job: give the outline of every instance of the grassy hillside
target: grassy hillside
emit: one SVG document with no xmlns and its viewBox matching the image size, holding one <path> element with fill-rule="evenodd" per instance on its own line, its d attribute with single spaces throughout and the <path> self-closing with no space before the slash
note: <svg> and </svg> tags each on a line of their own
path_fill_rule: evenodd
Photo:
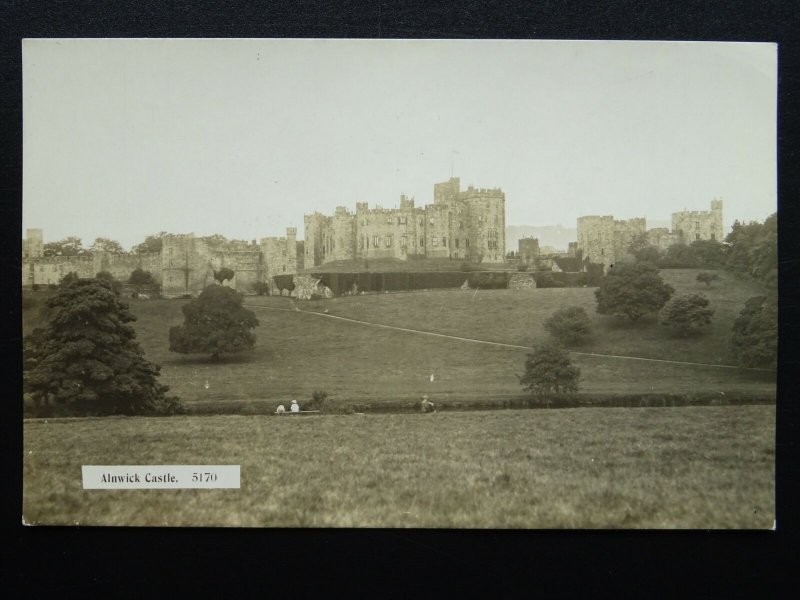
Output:
<svg viewBox="0 0 800 600">
<path fill-rule="evenodd" d="M 222 364 L 210 363 L 206 357 L 176 355 L 168 351 L 168 327 L 182 322 L 181 308 L 187 300 L 131 301 L 139 340 L 149 358 L 162 365 L 162 381 L 187 402 L 275 404 L 295 398 L 303 401 L 317 388 L 329 392 L 332 404 L 377 403 L 388 400 L 415 401 L 425 392 L 443 401 L 497 401 L 522 395 L 516 376 L 522 374 L 526 350 L 491 346 L 372 327 L 292 310 L 287 312 L 253 308 L 261 322 L 255 351 L 226 359 Z M 716 312 L 711 330 L 694 339 L 675 339 L 653 318 L 634 326 L 594 313 L 593 288 L 568 289 L 447 291 L 369 295 L 299 303 L 287 298 L 249 297 L 246 303 L 319 312 L 410 328 L 526 346 L 545 338 L 542 322 L 559 306 L 574 304 L 585 306 L 593 319 L 594 335 L 577 351 L 710 363 L 731 363 L 728 340 L 731 324 L 747 298 L 759 292 L 757 287 L 733 280 L 724 272 L 710 290 L 694 281 L 697 271 L 662 271 L 665 278 L 681 292 L 703 290 Z M 577 355 L 573 358 L 582 371 L 581 391 L 594 394 L 641 393 L 702 393 L 744 394 L 774 399 L 774 375 L 735 370 L 652 363 Z M 29 314 L 25 325 L 30 328 L 33 320 Z"/>
<path fill-rule="evenodd" d="M 24 427 L 23 515 L 26 523 L 73 525 L 262 526 L 548 528 L 644 527 L 667 528 L 771 528 L 774 520 L 774 406 L 731 406 L 672 409 L 593 409 L 443 413 L 428 415 L 367 415 L 285 418 L 257 416 L 80 419 L 27 421 Z M 79 467 L 86 464 L 241 464 L 241 490 L 82 490 Z"/>
</svg>

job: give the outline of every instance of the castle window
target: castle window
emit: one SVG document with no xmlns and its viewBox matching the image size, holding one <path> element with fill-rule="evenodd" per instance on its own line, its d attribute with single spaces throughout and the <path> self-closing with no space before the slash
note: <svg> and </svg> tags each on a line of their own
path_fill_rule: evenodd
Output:
<svg viewBox="0 0 800 600">
<path fill-rule="evenodd" d="M 385 243 L 386 247 L 391 247 L 392 243 L 392 236 L 387 236 Z"/>
<path fill-rule="evenodd" d="M 696 233 L 696 240 L 700 240 L 700 233 Z"/>
<path fill-rule="evenodd" d="M 379 246 L 379 242 L 380 240 L 379 236 L 375 235 L 374 237 L 373 235 L 373 247 L 377 247 L 376 248 Z"/>
<path fill-rule="evenodd" d="M 465 239 L 465 248 L 469 248 L 469 239 L 467 239 L 469 238 Z"/>
<path fill-rule="evenodd" d="M 393 224 L 393 219 L 391 217 L 387 217 L 387 224 Z"/>
<path fill-rule="evenodd" d="M 711 240 L 714 241 L 716 240 L 715 234 L 713 233 L 711 233 Z"/>
<path fill-rule="evenodd" d="M 459 243 L 460 241 L 457 237 L 455 240 L 455 247 L 458 248 L 459 248 Z"/>
<path fill-rule="evenodd" d="M 432 241 L 432 243 L 434 247 L 438 247 L 438 238 L 433 238 Z"/>
<path fill-rule="evenodd" d="M 447 247 L 447 238 L 442 238 L 442 246 Z"/>
<path fill-rule="evenodd" d="M 400 245 L 401 247 L 405 247 L 407 243 L 407 239 L 406 236 L 402 236 L 400 239 Z"/>
<path fill-rule="evenodd" d="M 287 271 L 286 270 L 286 266 L 284 264 L 282 268 L 283 272 Z"/>
<path fill-rule="evenodd" d="M 432 226 L 433 224 L 434 226 L 435 222 L 433 218 L 430 218 L 429 222 Z"/>
<path fill-rule="evenodd" d="M 420 237 L 420 247 L 424 247 L 425 246 L 425 242 L 423 237 Z"/>
<path fill-rule="evenodd" d="M 482 222 L 483 222 L 483 218 L 484 217 L 480 216 L 478 218 L 479 223 Z"/>
<path fill-rule="evenodd" d="M 405 225 L 407 222 L 406 217 L 404 216 L 400 217 L 398 217 L 398 224 L 403 225 Z"/>
<path fill-rule="evenodd" d="M 286 250 L 283 250 L 282 252 L 282 256 L 285 257 L 286 257 Z"/>
</svg>

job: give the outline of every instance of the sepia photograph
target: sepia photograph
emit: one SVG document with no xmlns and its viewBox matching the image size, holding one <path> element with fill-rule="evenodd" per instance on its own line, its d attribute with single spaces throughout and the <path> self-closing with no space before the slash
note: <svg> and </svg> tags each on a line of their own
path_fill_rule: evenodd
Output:
<svg viewBox="0 0 800 600">
<path fill-rule="evenodd" d="M 777 45 L 769 43 L 620 41 L 295 39 L 38 39 L 22 40 L 23 176 L 22 233 L 23 524 L 27 525 L 159 527 L 540 529 L 775 529 L 775 450 L 778 326 Z"/>
</svg>

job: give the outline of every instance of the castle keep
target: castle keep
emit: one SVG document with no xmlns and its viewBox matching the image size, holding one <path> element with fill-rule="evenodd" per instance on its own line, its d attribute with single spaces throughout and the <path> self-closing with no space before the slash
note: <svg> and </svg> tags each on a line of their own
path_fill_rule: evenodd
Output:
<svg viewBox="0 0 800 600">
<path fill-rule="evenodd" d="M 399 208 L 384 209 L 380 207 L 370 208 L 366 202 L 356 203 L 355 213 L 348 211 L 346 207 L 337 207 L 333 215 L 328 216 L 317 213 L 305 216 L 305 264 L 307 268 L 335 261 L 389 258 L 404 260 L 413 259 L 438 258 L 477 262 L 502 263 L 505 259 L 505 195 L 499 188 L 481 189 L 470 187 L 461 191 L 459 178 L 452 178 L 446 182 L 434 184 L 434 202 L 423 207 L 416 207 L 414 199 L 401 195 Z"/>
</svg>

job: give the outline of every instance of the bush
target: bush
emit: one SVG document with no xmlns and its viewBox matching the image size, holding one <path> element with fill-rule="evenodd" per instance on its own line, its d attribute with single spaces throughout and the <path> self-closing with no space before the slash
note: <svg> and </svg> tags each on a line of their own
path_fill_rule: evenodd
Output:
<svg viewBox="0 0 800 600">
<path fill-rule="evenodd" d="M 131 274 L 129 278 L 128 283 L 135 285 L 146 285 L 154 283 L 154 280 L 151 273 L 149 271 L 145 271 L 140 268 L 136 268 Z"/>
<path fill-rule="evenodd" d="M 526 263 L 521 263 L 517 265 L 517 271 L 522 272 L 528 271 L 529 267 L 530 266 Z"/>
<path fill-rule="evenodd" d="M 618 263 L 616 267 L 611 269 L 595 293 L 597 304 L 596 311 L 600 314 L 614 315 L 628 318 L 632 321 L 636 321 L 645 314 L 661 310 L 674 292 L 674 288 L 664 282 L 660 276 L 657 268 L 649 263 Z"/>
<path fill-rule="evenodd" d="M 314 390 L 312 394 L 311 400 L 307 403 L 306 408 L 308 410 L 318 410 L 322 411 L 324 407 L 326 401 L 329 395 L 326 391 L 318 390 Z"/>
<path fill-rule="evenodd" d="M 700 294 L 685 294 L 672 299 L 666 306 L 663 312 L 663 319 L 662 324 L 670 328 L 677 334 L 685 337 L 700 330 L 704 326 L 710 324 L 714 311 L 708 308 L 709 300 Z"/>
<path fill-rule="evenodd" d="M 214 271 L 214 276 L 215 280 L 221 284 L 227 280 L 232 280 L 235 275 L 234 271 L 231 269 L 226 267 L 222 267 L 219 271 Z"/>
<path fill-rule="evenodd" d="M 533 352 L 528 354 L 525 366 L 525 373 L 519 380 L 524 389 L 543 398 L 551 394 L 558 396 L 562 394 L 569 394 L 577 392 L 580 375 L 580 369 L 572 365 L 568 352 L 557 344 L 547 343 L 537 347 Z"/>
<path fill-rule="evenodd" d="M 54 290 L 58 289 L 58 288 L 57 284 L 51 283 L 48 284 L 48 289 L 50 290 Z"/>
<path fill-rule="evenodd" d="M 704 283 L 709 287 L 711 282 L 719 279 L 718 275 L 716 274 L 705 272 L 700 272 L 696 277 L 696 281 Z"/>
<path fill-rule="evenodd" d="M 71 271 L 64 276 L 61 281 L 59 285 L 62 289 L 70 286 L 78 281 L 79 277 L 76 273 Z"/>
<path fill-rule="evenodd" d="M 566 344 L 578 342 L 582 338 L 589 334 L 591 325 L 588 315 L 583 307 L 575 306 L 567 306 L 556 311 L 545 321 L 544 325 L 546 330 L 557 340 L 562 343 Z"/>
<path fill-rule="evenodd" d="M 269 287 L 268 283 L 264 282 L 256 282 L 253 286 L 253 291 L 257 294 L 262 296 L 269 294 Z"/>
<path fill-rule="evenodd" d="M 776 295 L 752 297 L 748 299 L 733 325 L 731 341 L 732 349 L 740 365 L 747 367 L 768 367 L 775 368 L 777 364 L 778 322 L 778 301 Z"/>
<path fill-rule="evenodd" d="M 243 296 L 231 288 L 217 285 L 207 286 L 197 299 L 183 306 L 184 323 L 169 329 L 169 351 L 187 354 L 210 354 L 213 360 L 219 360 L 222 353 L 236 353 L 251 349 L 255 346 L 256 337 L 252 331 L 259 323 L 254 313 L 242 306 Z"/>
</svg>

